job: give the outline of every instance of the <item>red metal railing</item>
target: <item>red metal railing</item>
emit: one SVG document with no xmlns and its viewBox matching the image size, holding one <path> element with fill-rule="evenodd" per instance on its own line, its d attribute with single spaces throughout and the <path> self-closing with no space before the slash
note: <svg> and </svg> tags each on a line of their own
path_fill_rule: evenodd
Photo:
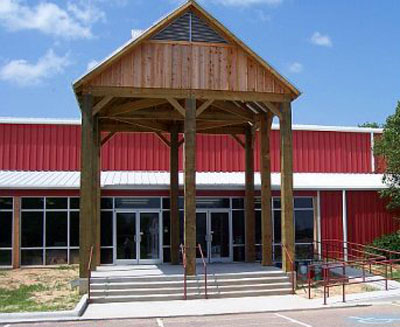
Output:
<svg viewBox="0 0 400 327">
<path fill-rule="evenodd" d="M 182 260 L 184 275 L 184 282 L 183 286 L 184 292 L 184 300 L 187 300 L 187 265 L 186 254 L 186 250 L 183 244 L 181 244 L 180 247 L 182 256 Z"/>
<path fill-rule="evenodd" d="M 314 257 L 321 262 L 307 265 L 307 275 L 308 295 L 311 299 L 311 291 L 313 286 L 323 286 L 324 298 L 324 304 L 326 304 L 330 294 L 330 288 L 337 286 L 342 286 L 343 303 L 346 299 L 346 286 L 349 285 L 373 283 L 381 281 L 384 281 L 386 290 L 388 290 L 388 284 L 389 280 L 398 280 L 399 278 L 394 278 L 393 269 L 394 265 L 400 264 L 400 252 L 377 248 L 377 247 L 339 240 L 325 240 L 321 242 L 315 242 L 314 249 Z M 360 275 L 347 276 L 346 272 L 349 268 L 356 268 L 362 271 Z M 371 279 L 366 279 L 366 267 L 368 267 L 368 272 L 375 277 Z M 322 280 L 317 280 L 317 270 L 321 270 L 322 276 Z"/>
<path fill-rule="evenodd" d="M 201 244 L 198 244 L 198 247 L 201 258 L 203 263 L 204 270 L 204 274 L 205 292 L 205 299 L 208 299 L 207 286 L 207 264 L 205 259 L 203 253 L 202 249 Z"/>
<path fill-rule="evenodd" d="M 283 243 L 282 245 L 282 249 L 283 249 L 282 253 L 284 253 L 286 257 L 286 260 L 289 261 L 291 269 L 291 278 L 292 290 L 292 294 L 295 294 L 296 292 L 296 278 L 297 280 L 295 262 L 291 255 L 290 255 L 288 250 L 286 246 Z"/>
<path fill-rule="evenodd" d="M 93 255 L 94 248 L 95 247 L 91 246 L 89 255 L 89 259 L 87 268 L 88 278 L 88 302 L 90 302 L 91 296 L 91 270 Z"/>
</svg>

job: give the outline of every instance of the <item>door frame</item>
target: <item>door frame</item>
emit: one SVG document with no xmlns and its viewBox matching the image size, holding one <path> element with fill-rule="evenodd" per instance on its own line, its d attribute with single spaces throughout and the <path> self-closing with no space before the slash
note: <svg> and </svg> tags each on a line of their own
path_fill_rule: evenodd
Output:
<svg viewBox="0 0 400 327">
<path fill-rule="evenodd" d="M 163 262 L 163 234 L 162 217 L 161 210 L 153 209 L 115 209 L 113 216 L 113 259 L 114 265 L 129 265 L 152 264 L 159 264 Z M 153 213 L 158 215 L 159 223 L 159 259 L 140 259 L 140 240 L 141 214 L 143 213 Z M 135 215 L 135 223 L 136 235 L 134 236 L 136 248 L 136 259 L 129 260 L 125 259 L 117 259 L 117 215 L 120 213 L 130 213 Z"/>
<path fill-rule="evenodd" d="M 233 232 L 231 209 L 215 209 L 212 208 L 208 209 L 197 209 L 195 213 L 206 213 L 206 225 L 207 249 L 203 249 L 204 254 L 206 258 L 205 258 L 208 263 L 226 263 L 233 262 Z M 224 213 L 228 215 L 228 224 L 229 242 L 228 247 L 229 245 L 229 256 L 221 258 L 211 258 L 211 251 L 212 241 L 208 238 L 211 233 L 211 217 L 213 213 Z M 197 262 L 200 263 L 202 262 L 202 258 L 197 258 Z"/>
</svg>

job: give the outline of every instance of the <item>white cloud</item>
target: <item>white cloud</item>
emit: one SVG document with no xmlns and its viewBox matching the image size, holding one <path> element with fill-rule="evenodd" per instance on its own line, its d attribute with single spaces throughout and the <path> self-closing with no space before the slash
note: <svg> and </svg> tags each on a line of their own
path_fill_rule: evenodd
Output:
<svg viewBox="0 0 400 327">
<path fill-rule="evenodd" d="M 267 14 L 262 10 L 256 10 L 257 17 L 263 22 L 267 22 L 271 21 L 271 16 Z"/>
<path fill-rule="evenodd" d="M 87 65 L 87 71 L 89 71 L 93 69 L 98 63 L 98 61 L 96 60 L 91 60 Z"/>
<path fill-rule="evenodd" d="M 137 38 L 141 35 L 143 34 L 144 30 L 138 29 L 132 29 L 131 32 L 132 39 L 136 39 Z"/>
<path fill-rule="evenodd" d="M 290 64 L 288 68 L 291 73 L 300 73 L 304 70 L 304 66 L 300 63 L 298 62 L 294 62 Z"/>
<path fill-rule="evenodd" d="M 36 63 L 31 63 L 23 59 L 12 60 L 0 68 L 0 80 L 11 82 L 22 86 L 26 86 L 39 84 L 45 80 L 55 75 L 55 74 L 63 72 L 65 68 L 70 64 L 68 55 L 62 56 L 57 56 L 51 48 L 43 57 L 39 58 Z"/>
<path fill-rule="evenodd" d="M 228 6 L 249 6 L 259 4 L 266 4 L 271 6 L 275 6 L 279 5 L 284 1 L 282 0 L 213 0 L 214 2 L 222 4 Z"/>
<path fill-rule="evenodd" d="M 330 37 L 328 36 L 330 35 L 324 35 L 319 32 L 314 32 L 310 39 L 311 43 L 312 43 L 319 46 L 332 47 L 333 45 Z"/>
<path fill-rule="evenodd" d="M 46 1 L 42 1 L 35 5 L 30 5 L 20 0 L 0 0 L 0 24 L 10 31 L 29 30 L 36 30 L 46 34 L 70 39 L 87 38 L 92 37 L 91 25 L 100 20 L 105 19 L 105 14 L 95 6 L 81 0 L 67 3 L 66 10 L 54 3 Z"/>
</svg>

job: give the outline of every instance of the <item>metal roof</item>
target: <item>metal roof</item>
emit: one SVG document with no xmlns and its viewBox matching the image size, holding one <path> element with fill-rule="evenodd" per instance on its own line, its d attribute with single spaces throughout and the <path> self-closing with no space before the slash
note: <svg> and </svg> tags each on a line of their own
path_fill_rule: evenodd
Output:
<svg viewBox="0 0 400 327">
<path fill-rule="evenodd" d="M 347 174 L 315 173 L 294 173 L 294 188 L 297 190 L 340 190 L 344 189 L 353 190 L 376 190 L 386 188 L 382 181 L 382 174 Z M 80 172 L 67 172 L 63 171 L 53 172 L 48 172 L 4 171 L 0 171 L 0 189 L 78 189 L 80 185 Z M 169 189 L 169 172 L 137 171 L 106 171 L 101 173 L 101 188 L 106 189 Z M 197 189 L 202 189 L 243 190 L 245 185 L 245 176 L 244 172 L 196 172 Z M 280 188 L 280 173 L 272 173 L 272 189 L 277 190 Z M 255 185 L 256 189 L 260 189 L 260 174 L 255 172 Z M 179 178 L 180 184 L 183 185 L 183 173 L 179 173 Z"/>
<path fill-rule="evenodd" d="M 66 119 L 44 118 L 24 118 L 4 117 L 0 117 L 0 124 L 14 124 L 45 125 L 81 125 L 81 119 Z M 382 133 L 384 129 L 378 128 L 371 128 L 348 126 L 337 126 L 315 125 L 293 124 L 292 129 L 302 131 L 324 131 L 345 132 L 368 133 Z M 273 124 L 271 129 L 279 130 L 279 124 Z"/>
</svg>

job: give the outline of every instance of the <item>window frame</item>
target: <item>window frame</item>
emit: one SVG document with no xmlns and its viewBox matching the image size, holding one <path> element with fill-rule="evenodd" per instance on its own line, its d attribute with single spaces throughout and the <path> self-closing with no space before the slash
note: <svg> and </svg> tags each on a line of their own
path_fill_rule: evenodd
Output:
<svg viewBox="0 0 400 327">
<path fill-rule="evenodd" d="M 12 200 L 12 208 L 10 209 L 0 209 L 0 214 L 3 212 L 11 213 L 11 247 L 0 247 L 0 251 L 10 251 L 11 253 L 11 264 L 9 265 L 0 265 L 0 268 L 7 268 L 12 267 L 13 263 L 13 255 L 14 251 L 13 247 L 14 241 L 14 218 L 15 204 L 15 200 L 13 196 L 1 196 L 1 198 L 11 198 Z"/>
</svg>

